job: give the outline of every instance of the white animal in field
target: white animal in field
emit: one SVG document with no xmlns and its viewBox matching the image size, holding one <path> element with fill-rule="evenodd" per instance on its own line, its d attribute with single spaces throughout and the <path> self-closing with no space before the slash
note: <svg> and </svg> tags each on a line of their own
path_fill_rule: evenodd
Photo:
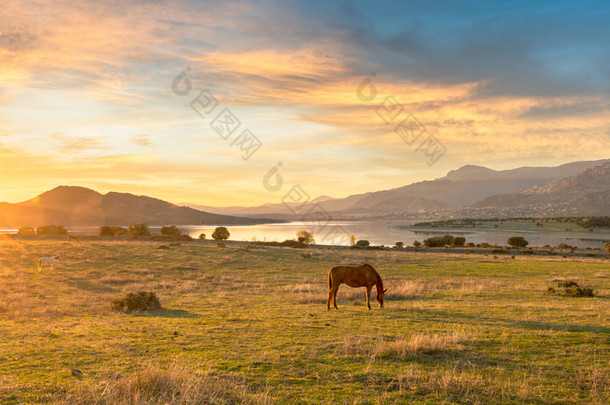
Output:
<svg viewBox="0 0 610 405">
<path fill-rule="evenodd" d="M 39 259 L 38 266 L 38 271 L 41 271 L 46 265 L 50 265 L 52 271 L 53 270 L 57 261 L 59 258 L 59 256 L 55 256 L 53 257 L 42 257 Z"/>
</svg>

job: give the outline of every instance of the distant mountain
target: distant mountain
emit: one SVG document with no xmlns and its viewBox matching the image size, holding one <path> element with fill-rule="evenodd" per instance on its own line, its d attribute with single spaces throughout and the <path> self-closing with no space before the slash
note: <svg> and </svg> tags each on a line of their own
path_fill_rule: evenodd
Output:
<svg viewBox="0 0 610 405">
<path fill-rule="evenodd" d="M 610 215 L 610 162 L 606 162 L 572 176 L 522 191 L 490 196 L 476 202 L 471 206 L 479 208 L 516 209 L 538 210 L 542 216 L 546 212 L 551 211 L 555 214 L 560 213 L 567 215 L 597 215 L 601 216 Z"/>
<path fill-rule="evenodd" d="M 423 181 L 392 189 L 353 195 L 345 198 L 334 199 L 324 196 L 312 200 L 309 206 L 301 207 L 300 212 L 306 212 L 316 204 L 333 216 L 339 218 L 347 218 L 381 216 L 395 214 L 414 214 L 452 208 L 466 207 L 488 196 L 513 192 L 527 189 L 568 177 L 605 162 L 610 162 L 610 160 L 574 162 L 555 167 L 524 167 L 508 170 L 495 170 L 480 166 L 468 165 L 451 171 L 444 177 L 429 181 Z M 292 214 L 295 206 L 278 203 L 251 207 L 223 207 L 193 206 L 213 213 L 256 217 L 263 216 L 273 218 L 295 219 L 300 216 Z"/>
<path fill-rule="evenodd" d="M 14 204 L 4 202 L 0 203 L 0 226 L 7 227 L 35 226 L 49 224 L 58 224 L 66 226 L 90 226 L 113 225 L 123 226 L 133 223 L 145 223 L 152 225 L 246 225 L 273 222 L 277 222 L 267 219 L 256 219 L 214 214 L 187 207 L 182 207 L 158 199 L 145 196 L 137 196 L 132 194 L 111 192 L 104 195 L 88 188 L 69 186 L 60 186 L 30 200 Z"/>
</svg>

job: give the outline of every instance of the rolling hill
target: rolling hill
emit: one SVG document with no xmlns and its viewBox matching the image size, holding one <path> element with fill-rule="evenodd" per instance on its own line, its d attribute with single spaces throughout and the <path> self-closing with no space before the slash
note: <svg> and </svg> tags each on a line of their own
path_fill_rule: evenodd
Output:
<svg viewBox="0 0 610 405">
<path fill-rule="evenodd" d="M 183 207 L 154 198 L 126 193 L 110 192 L 106 194 L 102 194 L 87 188 L 71 186 L 60 186 L 30 200 L 13 204 L 4 202 L 0 203 L 0 226 L 7 227 L 35 226 L 49 224 L 60 224 L 66 226 L 91 226 L 114 225 L 123 226 L 133 223 L 145 223 L 153 225 L 248 225 L 272 222 L 278 222 L 267 219 L 256 219 L 214 214 L 187 207 Z"/>
</svg>

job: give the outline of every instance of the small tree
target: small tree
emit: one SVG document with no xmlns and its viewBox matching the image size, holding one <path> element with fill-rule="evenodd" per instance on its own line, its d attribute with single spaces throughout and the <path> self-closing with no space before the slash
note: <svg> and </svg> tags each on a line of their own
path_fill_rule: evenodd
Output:
<svg viewBox="0 0 610 405">
<path fill-rule="evenodd" d="M 404 243 L 402 242 L 396 242 L 395 245 L 395 247 L 400 249 L 404 247 Z"/>
<path fill-rule="evenodd" d="M 17 233 L 19 235 L 32 235 L 36 234 L 36 232 L 33 227 L 20 227 Z"/>
<path fill-rule="evenodd" d="M 359 248 L 365 248 L 369 247 L 370 243 L 368 240 L 358 240 L 355 246 Z"/>
<path fill-rule="evenodd" d="M 416 249 L 417 248 L 421 246 L 421 242 L 417 240 L 416 239 L 413 243 L 413 245 Z"/>
<path fill-rule="evenodd" d="M 315 244 L 313 233 L 305 230 L 301 230 L 296 233 L 298 242 L 300 243 L 305 244 Z"/>
<path fill-rule="evenodd" d="M 200 241 L 201 240 L 205 240 L 206 239 L 206 235 L 205 233 L 201 233 L 199 236 Z"/>
<path fill-rule="evenodd" d="M 230 233 L 227 229 L 226 227 L 217 227 L 211 235 L 214 240 L 226 240 L 230 237 Z"/>
<path fill-rule="evenodd" d="M 607 242 L 605 245 L 607 252 L 608 253 L 610 254 L 610 242 Z"/>
<path fill-rule="evenodd" d="M 508 238 L 507 243 L 511 246 L 515 248 L 522 248 L 526 247 L 529 243 L 530 242 L 526 241 L 524 237 L 520 236 L 513 236 Z"/>
<path fill-rule="evenodd" d="M 143 224 L 130 224 L 129 227 L 129 234 L 135 237 L 144 236 L 150 236 L 150 232 L 148 227 L 146 224 L 142 223 Z"/>
<path fill-rule="evenodd" d="M 165 226 L 161 228 L 161 234 L 169 236 L 179 237 L 182 233 L 177 227 L 172 225 L 173 226 Z"/>
<path fill-rule="evenodd" d="M 355 246 L 356 244 L 356 239 L 355 235 L 352 234 L 350 237 L 350 246 Z"/>
<path fill-rule="evenodd" d="M 36 229 L 36 233 L 39 235 L 66 235 L 69 233 L 68 232 L 63 226 L 59 225 L 48 225 L 44 226 L 40 226 Z"/>
</svg>

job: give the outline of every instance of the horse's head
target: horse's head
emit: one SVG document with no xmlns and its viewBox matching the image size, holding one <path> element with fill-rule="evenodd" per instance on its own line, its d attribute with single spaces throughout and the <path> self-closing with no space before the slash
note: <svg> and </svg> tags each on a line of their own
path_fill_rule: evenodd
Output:
<svg viewBox="0 0 610 405">
<path fill-rule="evenodd" d="M 387 290 L 387 288 L 377 294 L 377 301 L 379 302 L 380 308 L 383 308 L 384 300 L 384 295 Z"/>
</svg>

